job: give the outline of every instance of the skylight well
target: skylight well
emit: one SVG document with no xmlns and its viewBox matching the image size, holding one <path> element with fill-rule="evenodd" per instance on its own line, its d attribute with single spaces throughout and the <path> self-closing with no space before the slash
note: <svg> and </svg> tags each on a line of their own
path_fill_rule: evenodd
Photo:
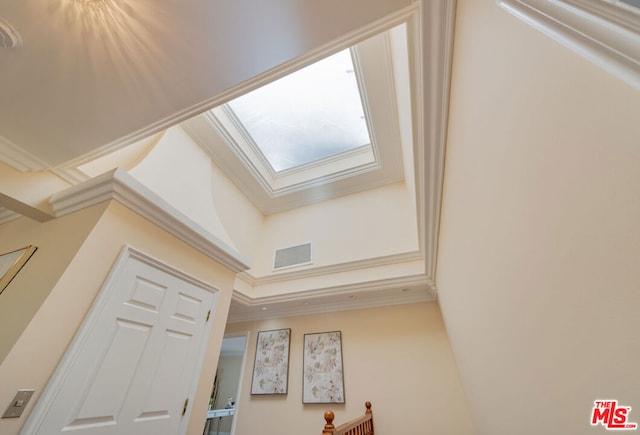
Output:
<svg viewBox="0 0 640 435">
<path fill-rule="evenodd" d="M 228 103 L 231 110 L 254 144 L 266 159 L 275 172 L 283 171 L 362 147 L 371 147 L 371 142 L 351 52 L 347 49 L 255 90 Z"/>
<path fill-rule="evenodd" d="M 411 74 L 420 75 L 410 70 L 409 29 L 413 38 L 418 36 L 417 29 L 404 23 L 357 42 L 347 49 L 310 64 L 316 56 L 304 57 L 280 67 L 294 72 L 281 78 L 267 73 L 261 79 L 267 84 L 182 123 L 182 128 L 208 152 L 214 161 L 264 214 L 274 213 L 404 180 L 403 162 L 412 156 Z"/>
</svg>

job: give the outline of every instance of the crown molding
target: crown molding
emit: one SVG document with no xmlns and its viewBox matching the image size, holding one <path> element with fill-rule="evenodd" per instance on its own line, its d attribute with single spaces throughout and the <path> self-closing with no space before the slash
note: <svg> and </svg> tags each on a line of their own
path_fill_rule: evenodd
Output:
<svg viewBox="0 0 640 435">
<path fill-rule="evenodd" d="M 54 174 L 65 181 L 72 185 L 76 185 L 88 181 L 91 177 L 80 170 L 74 167 L 65 167 L 63 168 L 56 168 L 49 170 Z"/>
<path fill-rule="evenodd" d="M 240 272 L 248 268 L 248 262 L 234 249 L 227 245 L 205 229 L 172 206 L 122 169 L 116 169 L 53 195 L 49 201 L 57 218 L 108 200 L 115 200 L 132 210 L 211 258 L 227 267 L 235 272 Z"/>
<path fill-rule="evenodd" d="M 0 207 L 0 225 L 13 220 L 20 218 L 22 215 L 19 214 L 14 212 L 13 211 L 3 207 Z"/>
<path fill-rule="evenodd" d="M 232 303 L 227 322 L 233 323 L 322 313 L 412 303 L 435 301 L 434 283 L 425 274 L 417 275 L 354 284 L 266 297 L 252 298 L 240 292 L 233 290 Z"/>
<path fill-rule="evenodd" d="M 48 168 L 48 164 L 4 137 L 0 135 L 0 160 L 11 166 L 15 169 L 21 172 L 42 170 Z"/>
<path fill-rule="evenodd" d="M 420 287 L 427 291 L 431 292 L 431 280 L 424 274 L 415 274 L 417 275 L 395 277 L 371 281 L 363 281 L 355 283 L 310 290 L 253 298 L 249 298 L 251 304 L 270 304 L 287 302 L 292 301 L 306 301 L 311 298 L 332 297 L 339 295 L 358 295 L 364 292 L 370 292 L 385 291 L 391 289 L 400 289 L 412 287 Z"/>
<path fill-rule="evenodd" d="M 496 0 L 500 6 L 515 16 L 592 62 L 636 88 L 640 90 L 640 10 L 627 5 L 616 5 L 600 0 Z"/>
<path fill-rule="evenodd" d="M 278 272 L 265 276 L 255 277 L 248 271 L 243 271 L 236 276 L 249 284 L 255 286 L 295 280 L 312 278 L 332 274 L 378 267 L 414 261 L 423 261 L 424 257 L 423 253 L 415 251 L 346 262 L 331 265 L 315 267 L 309 267 L 305 269 L 292 271 Z"/>
<path fill-rule="evenodd" d="M 421 27 L 416 34 L 422 35 L 413 48 L 417 53 L 419 70 L 414 79 L 416 101 L 414 107 L 415 158 L 418 163 L 416 167 L 416 188 L 419 229 L 419 239 L 425 258 L 425 271 L 432 281 L 435 275 L 444 172 L 445 154 L 453 48 L 455 22 L 456 0 L 439 2 L 422 1 L 421 19 L 415 25 Z"/>
</svg>

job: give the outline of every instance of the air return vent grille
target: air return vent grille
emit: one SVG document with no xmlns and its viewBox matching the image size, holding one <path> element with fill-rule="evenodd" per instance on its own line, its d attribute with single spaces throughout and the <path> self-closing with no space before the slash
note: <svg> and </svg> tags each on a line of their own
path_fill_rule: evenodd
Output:
<svg viewBox="0 0 640 435">
<path fill-rule="evenodd" d="M 311 242 L 299 245 L 276 250 L 275 252 L 274 269 L 278 269 L 312 263 L 311 262 Z"/>
</svg>

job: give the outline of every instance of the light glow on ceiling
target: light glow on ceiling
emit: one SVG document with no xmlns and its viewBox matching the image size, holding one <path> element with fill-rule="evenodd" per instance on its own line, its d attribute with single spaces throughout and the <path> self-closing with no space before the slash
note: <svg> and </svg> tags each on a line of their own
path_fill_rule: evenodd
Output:
<svg viewBox="0 0 640 435">
<path fill-rule="evenodd" d="M 370 146 L 371 142 L 350 49 L 347 49 L 231 101 L 228 105 L 275 172 L 289 169 L 364 146 Z"/>
</svg>

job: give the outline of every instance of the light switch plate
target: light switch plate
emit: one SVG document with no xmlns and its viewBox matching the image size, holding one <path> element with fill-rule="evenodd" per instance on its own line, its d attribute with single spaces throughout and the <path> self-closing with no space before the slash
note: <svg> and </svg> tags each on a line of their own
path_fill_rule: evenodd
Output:
<svg viewBox="0 0 640 435">
<path fill-rule="evenodd" d="M 26 407 L 35 390 L 28 390 L 18 390 L 2 417 L 3 418 L 15 418 L 20 417 L 23 411 Z"/>
</svg>

